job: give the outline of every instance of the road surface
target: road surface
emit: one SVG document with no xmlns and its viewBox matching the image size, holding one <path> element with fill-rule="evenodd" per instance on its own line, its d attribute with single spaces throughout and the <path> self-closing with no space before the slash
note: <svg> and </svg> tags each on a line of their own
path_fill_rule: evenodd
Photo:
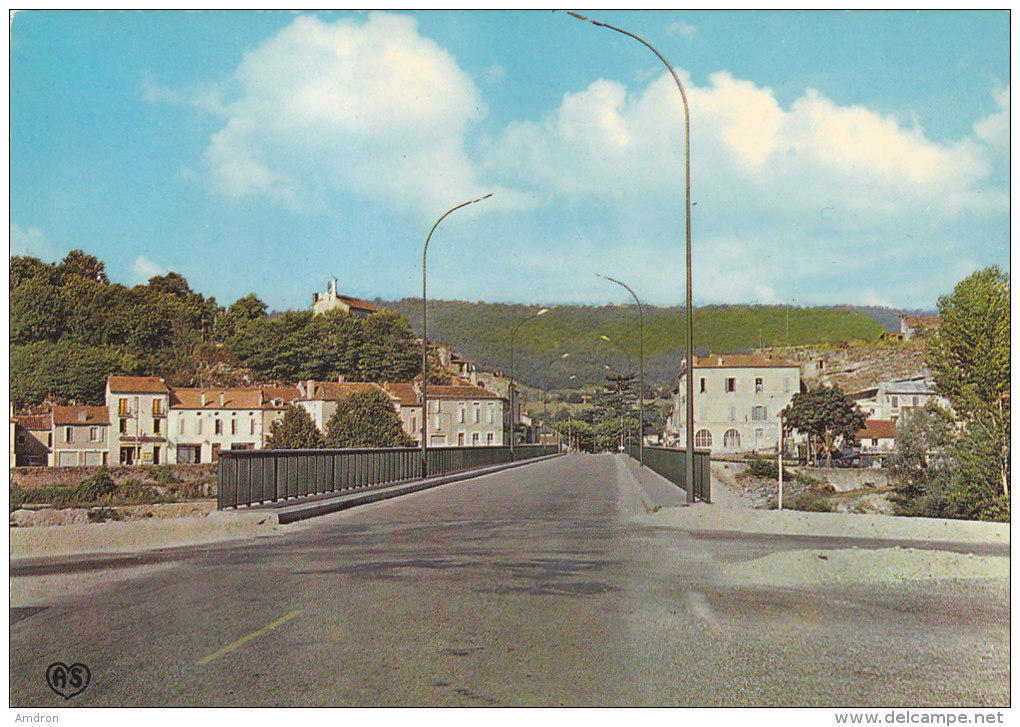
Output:
<svg viewBox="0 0 1020 727">
<path fill-rule="evenodd" d="M 641 523 L 644 505 L 624 457 L 571 455 L 291 525 L 286 535 L 163 553 L 106 567 L 82 561 L 75 571 L 12 578 L 10 701 L 12 707 L 209 706 L 989 706 L 1009 704 L 1009 594 L 1006 579 L 787 587 L 743 586 L 726 580 L 727 565 L 793 549 L 868 547 L 866 540 L 806 543 L 804 538 L 716 533 L 701 536 Z M 92 676 L 85 690 L 67 700 L 46 686 L 45 672 L 52 662 L 87 664 Z"/>
</svg>

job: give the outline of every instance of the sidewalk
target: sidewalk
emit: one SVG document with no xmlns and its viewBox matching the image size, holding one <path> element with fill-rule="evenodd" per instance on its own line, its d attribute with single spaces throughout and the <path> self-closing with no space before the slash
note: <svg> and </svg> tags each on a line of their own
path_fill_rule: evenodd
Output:
<svg viewBox="0 0 1020 727">
<path fill-rule="evenodd" d="M 817 513 L 788 510 L 762 510 L 749 507 L 746 499 L 728 490 L 724 483 L 714 477 L 712 483 L 712 504 L 697 503 L 686 506 L 686 497 L 682 490 L 629 457 L 622 456 L 627 470 L 633 475 L 648 512 L 640 518 L 646 523 L 658 527 L 670 527 L 693 532 L 731 532 L 785 535 L 872 539 L 934 543 L 979 543 L 1008 546 L 1010 542 L 1010 524 L 973 521 L 903 517 L 873 514 Z M 670 494 L 669 487 L 681 495 Z"/>
</svg>

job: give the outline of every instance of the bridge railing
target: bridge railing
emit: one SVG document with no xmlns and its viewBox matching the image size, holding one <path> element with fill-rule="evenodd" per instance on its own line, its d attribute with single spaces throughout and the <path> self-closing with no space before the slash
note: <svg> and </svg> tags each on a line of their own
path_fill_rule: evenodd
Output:
<svg viewBox="0 0 1020 727">
<path fill-rule="evenodd" d="M 686 474 L 686 450 L 645 445 L 644 450 L 644 464 L 655 472 L 687 491 Z M 694 452 L 694 494 L 696 499 L 707 503 L 711 503 L 711 493 L 710 450 L 696 450 Z M 627 454 L 636 460 L 639 458 L 639 447 L 635 444 L 626 448 Z"/>
<path fill-rule="evenodd" d="M 217 476 L 219 509 L 325 494 L 416 479 L 421 476 L 421 450 L 417 448 L 352 448 L 347 449 L 263 450 L 224 450 L 219 453 Z M 446 447 L 427 450 L 429 477 L 512 461 L 510 446 L 490 447 Z M 557 453 L 556 445 L 516 445 L 513 452 L 513 462 Z"/>
</svg>

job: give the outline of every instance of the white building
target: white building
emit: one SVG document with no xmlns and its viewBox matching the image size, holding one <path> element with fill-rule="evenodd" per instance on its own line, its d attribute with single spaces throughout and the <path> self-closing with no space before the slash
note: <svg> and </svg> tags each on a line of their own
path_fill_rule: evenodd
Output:
<svg viewBox="0 0 1020 727">
<path fill-rule="evenodd" d="M 297 387 L 245 387 L 241 388 L 174 388 L 171 393 L 168 426 L 170 441 L 169 461 L 181 464 L 190 463 L 213 463 L 218 461 L 219 452 L 226 449 L 245 450 L 264 448 L 273 421 L 282 418 L 288 403 L 299 395 Z"/>
<path fill-rule="evenodd" d="M 350 314 L 363 318 L 378 311 L 376 307 L 366 301 L 350 296 L 342 295 L 337 293 L 337 280 L 333 278 L 327 282 L 327 292 L 321 296 L 317 293 L 313 293 L 313 299 L 312 308 L 315 315 L 323 314 L 331 310 L 342 310 Z"/>
<path fill-rule="evenodd" d="M 335 413 L 341 400 L 354 393 L 359 393 L 372 390 L 378 390 L 390 397 L 389 393 L 379 385 L 371 382 L 356 382 L 336 381 L 318 382 L 311 380 L 298 382 L 297 387 L 300 393 L 293 403 L 303 408 L 308 412 L 316 426 L 321 432 L 325 433 L 329 421 Z M 393 408 L 398 409 L 396 403 Z"/>
<path fill-rule="evenodd" d="M 875 388 L 854 393 L 850 396 L 867 415 L 871 419 L 892 421 L 894 425 L 901 420 L 905 422 L 913 411 L 922 408 L 929 402 L 945 408 L 950 408 L 950 403 L 922 380 L 909 380 L 905 381 L 882 382 Z"/>
<path fill-rule="evenodd" d="M 95 466 L 109 464 L 109 413 L 107 408 L 102 406 L 55 406 L 52 410 L 52 463 L 56 466 Z"/>
<path fill-rule="evenodd" d="M 429 447 L 461 446 L 501 446 L 509 443 L 509 411 L 506 400 L 498 395 L 480 387 L 461 383 L 453 385 L 429 385 L 427 390 L 428 408 L 425 419 Z M 386 384 L 382 386 L 399 401 L 401 422 L 406 432 L 420 444 L 421 438 L 421 398 L 420 381 L 414 383 Z"/>
<path fill-rule="evenodd" d="M 800 392 L 800 366 L 796 363 L 776 358 L 769 354 L 725 355 L 711 354 L 694 360 L 694 415 L 695 447 L 721 452 L 737 452 L 758 451 L 776 448 L 779 434 L 779 414 L 791 401 L 794 394 Z M 686 442 L 686 372 L 680 372 L 678 390 L 667 422 L 665 434 L 667 444 L 684 446 Z"/>
</svg>

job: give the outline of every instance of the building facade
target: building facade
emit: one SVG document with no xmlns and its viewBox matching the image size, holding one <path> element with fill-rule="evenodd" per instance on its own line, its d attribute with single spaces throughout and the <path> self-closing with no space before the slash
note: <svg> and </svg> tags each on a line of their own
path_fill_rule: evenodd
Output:
<svg viewBox="0 0 1020 727">
<path fill-rule="evenodd" d="M 895 425 L 906 422 L 914 411 L 921 409 L 930 402 L 944 408 L 950 408 L 950 403 L 923 380 L 908 380 L 905 381 L 881 382 L 876 388 L 854 393 L 850 395 L 870 419 L 891 421 Z"/>
<path fill-rule="evenodd" d="M 51 450 L 52 446 L 52 418 L 51 413 L 39 415 L 32 415 L 12 416 L 12 466 L 47 466 L 52 464 Z"/>
<path fill-rule="evenodd" d="M 163 379 L 154 377 L 109 376 L 107 380 L 106 401 L 110 425 L 109 448 L 109 463 L 126 465 L 143 464 L 162 464 L 167 462 L 167 421 L 170 392 Z"/>
<path fill-rule="evenodd" d="M 313 293 L 313 300 L 312 307 L 314 315 L 319 315 L 332 310 L 341 310 L 353 315 L 364 318 L 378 311 L 376 307 L 366 301 L 354 297 L 343 295 L 337 293 L 337 279 L 328 280 L 326 293 L 321 296 L 317 293 Z"/>
<path fill-rule="evenodd" d="M 221 451 L 229 449 L 239 450 L 264 449 L 273 422 L 282 417 L 288 404 L 299 395 L 298 387 L 242 387 L 238 388 L 173 388 L 171 393 L 168 429 L 170 436 L 170 461 L 177 463 L 217 463 Z"/>
<path fill-rule="evenodd" d="M 102 406 L 55 406 L 52 411 L 52 456 L 51 461 L 54 466 L 97 466 L 109 464 L 110 458 L 109 431 L 110 427 L 109 410 Z"/>
<path fill-rule="evenodd" d="M 694 392 L 694 431 L 695 447 L 730 453 L 768 450 L 777 448 L 779 433 L 779 414 L 791 401 L 794 394 L 800 392 L 800 366 L 796 363 L 776 358 L 768 354 L 732 355 L 711 354 L 707 357 L 695 357 L 693 370 Z M 667 423 L 665 437 L 667 444 L 684 446 L 686 442 L 686 372 L 680 372 L 679 385 Z"/>
<path fill-rule="evenodd" d="M 321 432 L 325 433 L 329 421 L 335 413 L 341 400 L 354 393 L 361 393 L 366 391 L 377 390 L 389 396 L 388 392 L 380 385 L 369 382 L 356 382 L 336 381 L 318 382 L 311 380 L 298 382 L 297 388 L 300 393 L 293 403 L 305 409 L 309 414 L 316 426 Z"/>
</svg>

